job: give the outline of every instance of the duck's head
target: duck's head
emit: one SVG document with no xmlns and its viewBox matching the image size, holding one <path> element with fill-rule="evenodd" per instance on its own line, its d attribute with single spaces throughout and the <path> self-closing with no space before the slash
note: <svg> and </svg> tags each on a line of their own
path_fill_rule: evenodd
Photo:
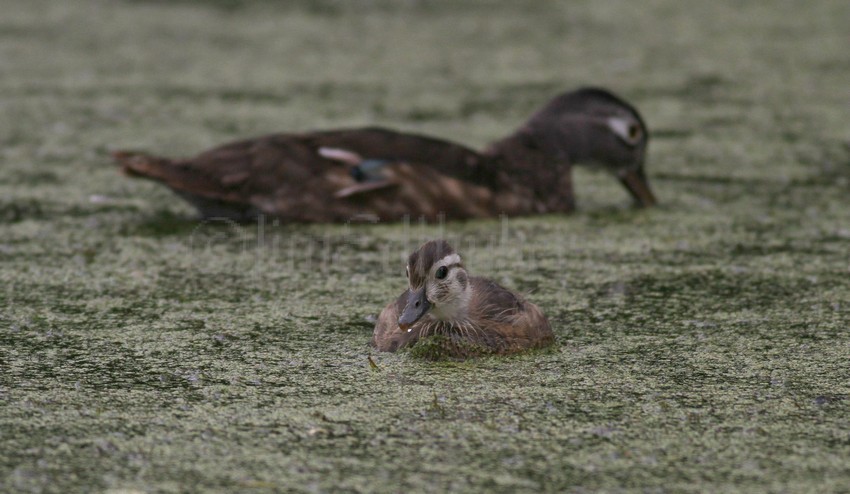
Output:
<svg viewBox="0 0 850 494">
<path fill-rule="evenodd" d="M 434 240 L 425 243 L 409 256 L 407 267 L 407 276 L 409 284 L 408 296 L 405 307 L 398 320 L 399 328 L 406 330 L 427 314 L 434 319 L 442 321 L 460 320 L 465 316 L 471 294 L 469 276 L 463 266 L 462 259 L 445 240 Z"/>
<path fill-rule="evenodd" d="M 530 118 L 520 131 L 554 160 L 567 161 L 572 164 L 589 165 L 604 169 L 617 177 L 630 193 L 639 207 L 653 206 L 657 201 L 650 187 L 644 171 L 644 164 L 648 142 L 648 131 L 643 119 L 633 106 L 606 90 L 598 88 L 584 88 L 559 95 Z"/>
</svg>

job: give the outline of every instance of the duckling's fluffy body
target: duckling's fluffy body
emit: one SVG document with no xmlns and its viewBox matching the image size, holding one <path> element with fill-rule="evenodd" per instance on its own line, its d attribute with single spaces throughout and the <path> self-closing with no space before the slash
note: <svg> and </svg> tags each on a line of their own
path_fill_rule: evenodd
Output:
<svg viewBox="0 0 850 494">
<path fill-rule="evenodd" d="M 409 295 L 409 289 L 384 308 L 379 317 L 371 344 L 381 351 L 393 352 L 405 347 L 410 347 L 425 337 L 442 336 L 446 340 L 441 343 L 449 356 L 466 357 L 487 354 L 509 354 L 535 348 L 542 348 L 554 343 L 554 337 L 547 319 L 536 305 L 523 299 L 517 295 L 492 281 L 481 277 L 470 277 L 470 284 L 473 294 L 463 315 L 453 319 L 441 319 L 436 315 L 428 314 L 406 331 L 399 327 L 398 320 L 404 309 Z"/>
<path fill-rule="evenodd" d="M 554 342 L 554 336 L 548 321 L 537 306 L 509 290 L 488 279 L 469 276 L 458 256 L 445 241 L 430 241 L 411 255 L 408 265 L 409 288 L 396 299 L 385 307 L 378 318 L 371 344 L 379 350 L 392 352 L 405 347 L 411 347 L 426 338 L 433 337 L 439 341 L 440 353 L 446 356 L 462 358 L 488 354 L 509 354 L 550 345 Z"/>
</svg>

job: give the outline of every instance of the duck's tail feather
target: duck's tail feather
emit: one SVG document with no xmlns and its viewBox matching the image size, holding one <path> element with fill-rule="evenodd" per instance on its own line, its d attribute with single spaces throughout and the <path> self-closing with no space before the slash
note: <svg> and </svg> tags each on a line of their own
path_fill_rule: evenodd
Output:
<svg viewBox="0 0 850 494">
<path fill-rule="evenodd" d="M 213 191 L 218 191 L 221 186 L 204 173 L 200 173 L 191 167 L 186 166 L 186 162 L 155 156 L 142 152 L 117 150 L 111 153 L 112 157 L 120 165 L 123 172 L 128 176 L 145 178 L 159 182 L 173 189 L 191 193 L 201 193 L 207 195 Z"/>
<path fill-rule="evenodd" d="M 128 176 L 145 178 L 159 182 L 165 185 L 196 207 L 202 218 L 224 218 L 240 221 L 247 221 L 256 217 L 258 213 L 254 206 L 229 193 L 218 183 L 205 174 L 186 166 L 186 161 L 177 161 L 151 155 L 141 152 L 119 150 L 111 153 L 114 160 L 120 165 L 123 172 Z"/>
<path fill-rule="evenodd" d="M 122 170 L 126 175 L 134 177 L 142 177 L 162 181 L 168 181 L 168 179 L 173 173 L 173 168 L 174 162 L 170 159 L 153 156 L 142 152 L 120 150 L 110 152 L 112 157 L 120 166 Z"/>
</svg>

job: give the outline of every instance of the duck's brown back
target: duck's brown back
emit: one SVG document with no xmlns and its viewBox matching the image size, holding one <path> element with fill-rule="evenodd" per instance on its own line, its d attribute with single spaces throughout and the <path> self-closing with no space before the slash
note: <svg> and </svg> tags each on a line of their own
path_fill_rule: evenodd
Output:
<svg viewBox="0 0 850 494">
<path fill-rule="evenodd" d="M 377 128 L 364 128 L 297 134 L 277 134 L 233 143 L 212 149 L 190 159 L 172 160 L 142 154 L 117 152 L 113 154 L 128 174 L 160 181 L 197 206 L 205 216 L 225 210 L 229 206 L 243 214 L 265 214 L 291 221 L 308 222 L 349 221 L 364 218 L 374 220 L 400 220 L 406 215 L 434 219 L 442 214 L 451 219 L 482 217 L 533 212 L 533 193 L 519 187 L 514 191 L 495 191 L 491 186 L 495 178 L 482 155 L 462 146 L 438 139 Z M 340 148 L 369 159 L 380 159 L 388 162 L 381 170 L 384 186 L 340 197 L 339 192 L 357 186 L 348 166 L 322 155 L 321 148 Z"/>
<path fill-rule="evenodd" d="M 307 141 L 310 148 L 315 149 L 323 147 L 337 147 L 353 151 L 365 157 L 426 165 L 443 175 L 481 185 L 491 185 L 494 178 L 478 152 L 457 143 L 424 135 L 397 131 L 376 127 L 324 131 L 308 133 L 301 136 Z"/>
</svg>

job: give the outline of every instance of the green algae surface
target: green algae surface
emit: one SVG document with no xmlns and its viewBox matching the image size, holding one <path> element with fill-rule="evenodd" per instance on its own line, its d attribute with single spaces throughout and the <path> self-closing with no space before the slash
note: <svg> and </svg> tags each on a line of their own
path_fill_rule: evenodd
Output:
<svg viewBox="0 0 850 494">
<path fill-rule="evenodd" d="M 847 492 L 850 478 L 850 68 L 847 56 L 850 8 L 846 1 L 801 2 L 391 1 L 349 2 L 0 0 L 0 460 L 0 492 L 563 491 Z M 652 131 L 648 172 L 661 206 L 632 211 L 627 195 L 611 177 L 577 170 L 577 214 L 493 221 L 292 226 L 268 220 L 248 225 L 193 221 L 191 209 L 163 187 L 119 175 L 107 151 L 125 147 L 185 156 L 226 141 L 272 132 L 377 124 L 480 144 L 505 134 L 559 91 L 590 84 L 610 87 L 640 108 Z M 440 235 L 450 238 L 471 269 L 525 294 L 549 316 L 559 342 L 553 349 L 509 357 L 437 363 L 408 352 L 381 355 L 368 348 L 375 313 L 404 289 L 403 261 L 420 240 Z"/>
</svg>

